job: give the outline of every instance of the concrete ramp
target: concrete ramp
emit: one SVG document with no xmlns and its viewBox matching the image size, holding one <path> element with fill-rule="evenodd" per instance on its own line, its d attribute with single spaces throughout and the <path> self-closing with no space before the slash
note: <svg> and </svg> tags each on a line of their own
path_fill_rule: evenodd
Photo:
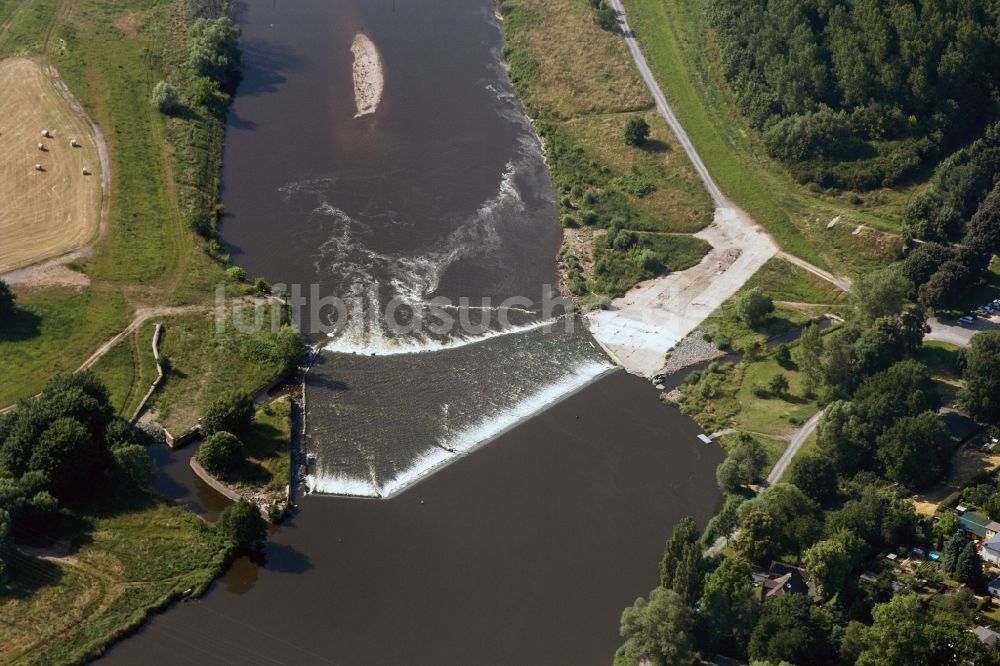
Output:
<svg viewBox="0 0 1000 666">
<path fill-rule="evenodd" d="M 700 263 L 692 268 L 640 283 L 623 297 L 612 302 L 610 309 L 589 313 L 586 318 L 592 334 L 617 363 L 633 374 L 649 377 L 659 372 L 665 364 L 665 353 L 696 328 L 708 315 L 739 290 L 752 275 L 778 252 L 777 245 L 743 211 L 731 206 L 716 208 L 713 224 L 694 235 L 707 241 L 712 247 Z"/>
</svg>

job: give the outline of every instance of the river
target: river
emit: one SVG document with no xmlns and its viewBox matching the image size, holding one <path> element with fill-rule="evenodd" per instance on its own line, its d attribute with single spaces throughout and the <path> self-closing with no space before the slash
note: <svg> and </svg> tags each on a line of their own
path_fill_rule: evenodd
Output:
<svg viewBox="0 0 1000 666">
<path fill-rule="evenodd" d="M 696 425 L 661 403 L 649 383 L 616 370 L 582 326 L 545 305 L 545 286 L 555 284 L 559 212 L 537 138 L 513 95 L 500 62 L 501 32 L 490 0 L 248 1 L 237 8 L 243 29 L 245 76 L 230 114 L 224 162 L 224 241 L 235 263 L 292 291 L 317 289 L 305 302 L 300 322 L 324 349 L 308 376 L 305 448 L 314 459 L 298 512 L 272 535 L 262 562 L 241 559 L 201 600 L 177 604 L 107 654 L 112 663 L 212 663 L 607 664 L 615 648 L 620 610 L 655 584 L 657 560 L 672 523 L 686 514 L 707 521 L 718 499 L 713 472 L 723 453 L 698 441 Z M 384 93 L 376 113 L 355 119 L 350 44 L 361 31 L 379 48 L 385 72 Z M 212 518 L 222 505 L 189 473 L 184 452 L 158 456 L 158 489 Z M 434 303 L 446 303 L 439 312 L 468 314 L 466 323 L 438 331 L 422 325 Z M 404 331 L 381 316 L 391 303 L 399 307 Z M 319 297 L 330 296 L 346 307 L 318 311 Z M 330 336 L 309 323 L 312 316 L 336 329 Z M 501 301 L 522 298 L 500 318 Z"/>
</svg>

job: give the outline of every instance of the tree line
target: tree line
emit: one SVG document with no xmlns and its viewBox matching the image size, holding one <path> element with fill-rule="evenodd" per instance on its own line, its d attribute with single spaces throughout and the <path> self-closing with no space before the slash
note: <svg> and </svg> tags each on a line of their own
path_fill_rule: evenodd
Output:
<svg viewBox="0 0 1000 666">
<path fill-rule="evenodd" d="M 779 2 L 756 0 L 712 0 L 708 13 L 719 45 L 724 76 L 732 88 L 737 105 L 752 126 L 761 132 L 769 154 L 787 163 L 800 181 L 861 191 L 893 185 L 979 135 L 995 115 L 994 96 L 1000 83 L 1000 7 L 990 1 L 940 2 L 936 0 L 788 0 Z"/>
<path fill-rule="evenodd" d="M 35 541 L 54 536 L 60 525 L 96 501 L 110 498 L 116 505 L 129 506 L 132 498 L 149 496 L 153 473 L 143 438 L 127 422 L 116 416 L 106 388 L 92 371 L 56 375 L 37 398 L 23 400 L 13 411 L 0 416 L 0 584 L 5 580 L 6 562 L 16 539 Z M 255 504 L 252 515 L 246 507 L 236 504 L 228 509 L 216 527 L 229 539 L 235 549 L 256 547 L 266 538 L 266 527 Z"/>
</svg>

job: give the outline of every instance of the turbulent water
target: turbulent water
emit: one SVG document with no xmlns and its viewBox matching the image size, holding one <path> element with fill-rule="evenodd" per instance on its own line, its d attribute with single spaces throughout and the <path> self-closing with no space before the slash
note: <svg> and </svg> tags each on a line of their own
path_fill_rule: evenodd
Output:
<svg viewBox="0 0 1000 666">
<path fill-rule="evenodd" d="M 233 106 L 226 151 L 224 239 L 235 261 L 291 293 L 300 325 L 323 350 L 307 380 L 307 448 L 310 454 L 309 487 L 314 492 L 386 497 L 595 379 L 612 368 L 577 320 L 559 318 L 566 308 L 553 295 L 560 233 L 556 197 L 545 167 L 542 146 L 513 93 L 499 57 L 500 28 L 488 3 L 447 2 L 431 11 L 419 2 L 395 1 L 245 7 L 243 15 L 246 79 Z M 380 49 L 386 82 L 377 112 L 356 119 L 352 91 L 350 44 L 362 32 Z"/>
</svg>

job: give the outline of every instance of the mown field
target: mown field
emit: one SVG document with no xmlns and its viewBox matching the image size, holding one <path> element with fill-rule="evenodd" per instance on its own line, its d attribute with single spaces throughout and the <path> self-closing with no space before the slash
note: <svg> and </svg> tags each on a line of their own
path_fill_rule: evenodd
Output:
<svg viewBox="0 0 1000 666">
<path fill-rule="evenodd" d="M 743 122 L 731 102 L 720 71 L 711 32 L 706 25 L 705 0 L 624 0 L 629 21 L 650 65 L 680 121 L 722 190 L 768 230 L 784 250 L 834 272 L 853 274 L 894 258 L 900 247 L 901 213 L 913 187 L 899 190 L 885 189 L 863 194 L 827 192 L 798 185 L 783 168 L 768 157 L 751 130 Z M 827 225 L 839 216 L 839 222 L 830 230 Z"/>
</svg>

